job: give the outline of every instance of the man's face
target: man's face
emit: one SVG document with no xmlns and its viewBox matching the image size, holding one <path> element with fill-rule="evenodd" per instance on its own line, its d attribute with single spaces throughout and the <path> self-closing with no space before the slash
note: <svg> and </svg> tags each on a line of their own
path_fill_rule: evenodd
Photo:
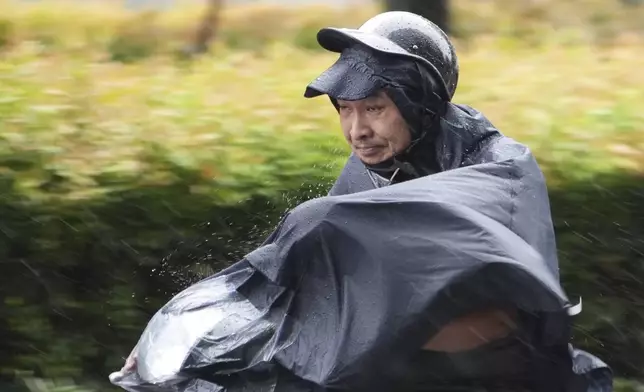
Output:
<svg viewBox="0 0 644 392">
<path fill-rule="evenodd" d="M 384 92 L 380 92 L 363 100 L 353 101 L 338 100 L 340 120 L 343 132 L 354 153 L 366 164 L 375 164 L 380 163 L 405 150 L 411 144 L 411 135 L 407 125 L 395 104 Z"/>
</svg>

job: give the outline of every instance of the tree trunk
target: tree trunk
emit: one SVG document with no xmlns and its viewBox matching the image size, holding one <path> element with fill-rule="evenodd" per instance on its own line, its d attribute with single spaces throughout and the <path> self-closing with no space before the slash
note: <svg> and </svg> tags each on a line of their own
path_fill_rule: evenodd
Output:
<svg viewBox="0 0 644 392">
<path fill-rule="evenodd" d="M 219 15 L 223 6 L 223 0 L 208 0 L 206 12 L 198 28 L 194 43 L 191 51 L 193 54 L 204 53 L 208 51 L 210 44 L 215 37 L 218 25 Z"/>
<path fill-rule="evenodd" d="M 437 25 L 448 34 L 450 33 L 450 23 L 449 0 L 386 0 L 386 8 L 391 11 L 408 11 L 422 16 L 428 19 Z"/>
</svg>

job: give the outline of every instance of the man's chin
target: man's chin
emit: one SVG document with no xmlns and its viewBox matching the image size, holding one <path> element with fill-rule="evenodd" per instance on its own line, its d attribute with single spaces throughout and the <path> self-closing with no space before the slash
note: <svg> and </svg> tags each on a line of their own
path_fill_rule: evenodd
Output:
<svg viewBox="0 0 644 392">
<path fill-rule="evenodd" d="M 359 154 L 356 154 L 361 161 L 366 164 L 371 165 L 375 165 L 383 162 L 387 160 L 388 158 L 387 156 L 380 154 L 376 156 L 370 155 L 372 156 L 368 156 L 362 155 L 358 153 Z"/>
</svg>

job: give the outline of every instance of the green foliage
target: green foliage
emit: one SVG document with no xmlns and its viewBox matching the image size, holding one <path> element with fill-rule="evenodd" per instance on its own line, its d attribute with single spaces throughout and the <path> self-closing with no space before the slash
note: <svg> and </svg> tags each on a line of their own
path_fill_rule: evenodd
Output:
<svg viewBox="0 0 644 392">
<path fill-rule="evenodd" d="M 4 19 L 0 19 L 0 50 L 5 49 L 3 48 L 8 47 L 12 40 L 13 29 L 13 25 L 11 21 Z"/>
<path fill-rule="evenodd" d="M 635 381 L 622 379 L 615 380 L 614 388 L 615 392 L 644 392 L 644 384 Z"/>
<path fill-rule="evenodd" d="M 159 48 L 161 40 L 159 36 L 159 31 L 155 29 L 155 14 L 148 12 L 130 20 L 118 29 L 115 35 L 109 43 L 107 49 L 111 60 L 125 63 L 129 63 L 144 59 L 156 54 Z"/>
<path fill-rule="evenodd" d="M 574 344 L 592 352 L 616 368 L 618 377 L 642 377 L 642 366 L 644 362 L 644 335 L 641 327 L 644 323 L 644 314 L 639 307 L 644 299 L 644 288 L 640 280 L 644 273 L 644 214 L 636 206 L 644 204 L 644 176 L 630 173 L 612 173 L 596 177 L 591 181 L 580 181 L 572 180 L 557 188 L 551 190 L 550 195 L 556 227 L 561 267 L 561 277 L 567 291 L 572 298 L 580 295 L 583 299 L 583 312 L 575 319 Z"/>
</svg>

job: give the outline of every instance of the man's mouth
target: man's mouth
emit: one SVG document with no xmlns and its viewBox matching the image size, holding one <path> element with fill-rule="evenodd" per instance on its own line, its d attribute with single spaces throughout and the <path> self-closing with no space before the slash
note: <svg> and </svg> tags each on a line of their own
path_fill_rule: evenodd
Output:
<svg viewBox="0 0 644 392">
<path fill-rule="evenodd" d="M 364 147 L 359 147 L 357 148 L 361 155 L 367 155 L 365 156 L 373 155 L 377 153 L 381 150 L 382 147 L 378 146 L 362 146 Z"/>
</svg>

